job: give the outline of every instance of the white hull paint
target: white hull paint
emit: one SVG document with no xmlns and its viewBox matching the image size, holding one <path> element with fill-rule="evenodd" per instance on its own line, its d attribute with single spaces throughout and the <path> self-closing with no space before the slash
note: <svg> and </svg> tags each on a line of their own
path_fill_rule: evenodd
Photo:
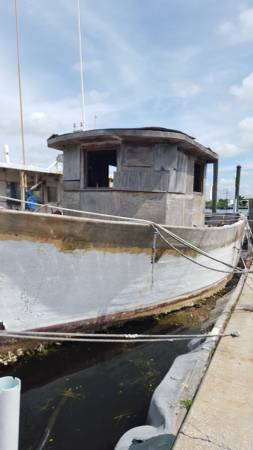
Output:
<svg viewBox="0 0 253 450">
<path fill-rule="evenodd" d="M 178 297 L 193 296 L 195 292 L 213 286 L 226 278 L 227 274 L 213 271 L 196 265 L 183 257 L 166 251 L 155 264 L 151 265 L 151 255 L 146 248 L 129 247 L 104 247 L 96 245 L 85 248 L 74 248 L 63 251 L 59 246 L 59 239 L 38 240 L 34 237 L 14 234 L 13 223 L 9 232 L 4 234 L 6 223 L 2 224 L 0 216 L 0 252 L 1 256 L 0 269 L 0 321 L 3 321 L 7 329 L 14 330 L 35 329 L 91 320 L 99 323 L 102 317 L 105 322 L 107 317 L 119 317 L 122 313 L 131 316 L 131 312 L 172 304 Z M 237 264 L 243 232 L 243 222 L 241 221 L 232 241 L 209 251 L 209 254 L 230 264 Z M 224 270 L 224 266 L 195 253 L 193 259 L 214 268 Z M 65 217 L 57 217 L 56 223 L 64 224 Z M 84 219 L 72 218 L 72 223 L 79 222 Z M 55 225 L 53 225 L 49 233 L 50 237 Z M 20 218 L 16 212 L 16 222 Z M 115 222 L 116 229 L 121 225 Z M 50 222 L 50 216 L 46 219 Z"/>
</svg>

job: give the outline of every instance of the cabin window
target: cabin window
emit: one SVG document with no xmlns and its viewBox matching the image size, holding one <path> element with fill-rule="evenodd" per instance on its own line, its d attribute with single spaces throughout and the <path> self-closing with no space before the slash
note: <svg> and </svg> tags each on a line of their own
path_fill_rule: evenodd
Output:
<svg viewBox="0 0 253 450">
<path fill-rule="evenodd" d="M 194 165 L 194 176 L 193 191 L 202 193 L 203 191 L 204 172 L 204 166 L 200 163 L 199 162 L 195 162 Z"/>
<path fill-rule="evenodd" d="M 11 183 L 7 183 L 7 187 L 6 191 L 7 195 L 8 196 L 15 199 L 19 199 L 20 197 L 20 188 L 19 183 L 15 182 L 9 182 Z"/>
<path fill-rule="evenodd" d="M 109 188 L 113 187 L 113 181 L 114 173 L 117 168 L 117 150 L 95 150 L 93 151 L 87 151 L 87 187 L 100 188 Z"/>
<path fill-rule="evenodd" d="M 20 199 L 20 187 L 19 183 L 13 182 L 7 182 L 6 187 L 6 195 L 12 199 Z M 14 201 L 16 200 L 7 200 L 6 202 L 9 208 L 19 209 L 20 205 L 19 202 Z"/>
</svg>

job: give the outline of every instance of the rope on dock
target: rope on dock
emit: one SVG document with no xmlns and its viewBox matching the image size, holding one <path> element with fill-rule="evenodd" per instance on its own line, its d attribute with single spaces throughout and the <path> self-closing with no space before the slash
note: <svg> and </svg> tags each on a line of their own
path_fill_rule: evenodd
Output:
<svg viewBox="0 0 253 450">
<path fill-rule="evenodd" d="M 190 340 L 194 338 L 205 339 L 209 338 L 238 337 L 241 335 L 236 331 L 230 333 L 220 334 L 208 333 L 210 334 L 199 334 L 179 335 L 173 334 L 158 335 L 126 334 L 107 334 L 75 333 L 53 332 L 38 332 L 26 331 L 22 332 L 8 331 L 0 331 L 0 337 L 5 338 L 40 340 L 62 342 L 80 342 L 115 343 L 122 343 L 167 342 Z"/>
</svg>

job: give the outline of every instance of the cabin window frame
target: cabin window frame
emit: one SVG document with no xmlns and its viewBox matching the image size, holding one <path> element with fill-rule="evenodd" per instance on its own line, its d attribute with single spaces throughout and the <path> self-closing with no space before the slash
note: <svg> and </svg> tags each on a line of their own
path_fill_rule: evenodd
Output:
<svg viewBox="0 0 253 450">
<path fill-rule="evenodd" d="M 204 187 L 205 169 L 205 165 L 203 162 L 203 161 L 198 160 L 194 160 L 193 173 L 193 192 L 197 194 L 203 194 L 204 192 Z"/>
<path fill-rule="evenodd" d="M 82 169 L 81 184 L 83 189 L 88 190 L 96 190 L 113 189 L 113 184 L 111 187 L 109 184 L 109 172 L 108 175 L 108 185 L 106 186 L 90 186 L 89 183 L 89 170 L 88 166 L 89 162 L 88 159 L 88 155 L 92 153 L 107 152 L 115 152 L 115 155 L 116 165 L 112 164 L 108 164 L 108 173 L 109 171 L 109 167 L 110 165 L 116 167 L 116 171 L 114 173 L 118 170 L 119 164 L 119 156 L 118 147 L 114 146 L 107 147 L 103 147 L 101 146 L 100 148 L 92 149 L 88 148 L 90 147 L 82 148 L 82 149 L 81 155 L 82 153 L 81 164 Z"/>
</svg>

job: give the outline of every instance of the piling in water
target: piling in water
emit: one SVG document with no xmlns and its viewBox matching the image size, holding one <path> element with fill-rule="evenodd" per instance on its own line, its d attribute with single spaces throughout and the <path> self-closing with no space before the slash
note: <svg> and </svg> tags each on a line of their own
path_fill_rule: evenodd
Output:
<svg viewBox="0 0 253 450">
<path fill-rule="evenodd" d="M 236 172 L 235 187 L 235 194 L 234 207 L 234 211 L 235 213 L 238 212 L 239 202 L 240 183 L 241 171 L 241 167 L 239 164 L 236 168 Z"/>
<path fill-rule="evenodd" d="M 215 213 L 217 208 L 217 200 L 218 182 L 218 161 L 216 161 L 213 165 L 213 178 L 212 195 L 212 212 Z"/>
</svg>

